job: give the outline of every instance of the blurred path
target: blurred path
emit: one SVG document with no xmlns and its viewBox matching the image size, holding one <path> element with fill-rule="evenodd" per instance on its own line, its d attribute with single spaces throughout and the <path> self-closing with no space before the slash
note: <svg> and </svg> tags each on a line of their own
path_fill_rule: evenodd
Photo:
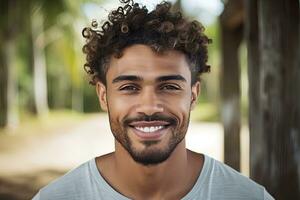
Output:
<svg viewBox="0 0 300 200">
<path fill-rule="evenodd" d="M 81 123 L 66 130 L 61 130 L 60 132 L 41 137 L 35 137 L 28 144 L 28 142 L 21 146 L 16 151 L 9 153 L 0 153 L 0 174 L 15 174 L 46 169 L 50 169 L 67 170 L 76 166 L 96 156 L 104 154 L 113 151 L 114 147 L 113 137 L 110 131 L 109 126 L 108 119 L 105 114 L 100 114 L 98 115 L 94 115 Z M 195 123 L 191 122 L 186 139 L 187 145 L 188 148 L 197 152 L 201 152 L 222 161 L 223 159 L 223 130 L 221 125 L 217 123 Z M 243 142 L 245 148 L 242 154 L 247 155 L 247 142 Z M 246 131 L 243 131 L 242 140 L 247 141 Z M 247 156 L 243 156 L 243 162 L 247 164 Z M 246 174 L 248 173 L 246 168 L 242 166 L 242 170 Z"/>
<path fill-rule="evenodd" d="M 99 154 L 103 154 L 109 151 L 113 148 L 113 137 L 108 133 L 109 127 L 104 116 L 102 115 L 95 115 L 88 118 L 77 125 L 60 131 L 53 134 L 49 134 L 40 136 L 36 135 L 30 136 L 30 142 L 26 142 L 24 146 L 20 147 L 13 152 L 5 153 L 4 154 L 0 153 L 0 173 L 4 172 L 8 174 L 25 173 L 27 172 L 45 169 L 53 169 L 66 170 L 71 168 Z"/>
</svg>

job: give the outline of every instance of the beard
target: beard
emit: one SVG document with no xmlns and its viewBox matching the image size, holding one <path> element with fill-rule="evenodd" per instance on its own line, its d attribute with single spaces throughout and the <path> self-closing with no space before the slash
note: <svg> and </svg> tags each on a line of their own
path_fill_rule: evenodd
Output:
<svg viewBox="0 0 300 200">
<path fill-rule="evenodd" d="M 177 146 L 184 138 L 189 124 L 189 119 L 190 115 L 189 113 L 188 118 L 180 127 L 178 121 L 176 118 L 160 114 L 155 114 L 150 116 L 144 115 L 139 115 L 133 118 L 125 117 L 120 123 L 112 118 L 110 113 L 108 109 L 110 127 L 115 139 L 125 148 L 130 155 L 134 161 L 145 166 L 156 165 L 161 163 L 168 159 L 174 150 Z M 139 149 L 134 146 L 133 142 L 129 136 L 130 123 L 138 121 L 156 121 L 154 120 L 165 121 L 171 124 L 169 126 L 171 134 L 168 140 L 166 145 L 161 148 L 155 146 L 161 141 L 143 141 L 141 142 L 144 147 L 143 149 Z"/>
</svg>

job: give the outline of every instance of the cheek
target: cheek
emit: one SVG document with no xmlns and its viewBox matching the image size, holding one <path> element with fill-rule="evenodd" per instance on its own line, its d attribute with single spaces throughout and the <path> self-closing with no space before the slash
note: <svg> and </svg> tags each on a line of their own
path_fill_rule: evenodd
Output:
<svg viewBox="0 0 300 200">
<path fill-rule="evenodd" d="M 173 113 L 176 117 L 178 117 L 181 122 L 182 123 L 187 120 L 190 112 L 191 106 L 191 102 L 190 97 L 187 93 L 184 97 L 178 98 L 171 98 L 165 101 L 164 103 L 167 109 Z"/>
<path fill-rule="evenodd" d="M 116 120 L 120 122 L 123 118 L 123 117 L 127 115 L 128 112 L 132 106 L 131 104 L 135 102 L 134 100 L 129 100 L 123 97 L 112 95 L 108 95 L 107 102 L 108 100 L 108 106 L 110 117 L 114 119 L 112 120 Z"/>
<path fill-rule="evenodd" d="M 191 92 L 189 91 L 184 91 L 183 93 L 176 95 L 170 96 L 167 98 L 165 98 L 165 104 L 167 105 L 171 105 L 176 108 L 180 109 L 184 111 L 189 110 L 191 105 Z"/>
<path fill-rule="evenodd" d="M 191 107 L 189 102 L 185 101 L 184 103 L 183 101 L 181 105 L 177 104 L 178 109 L 180 109 L 179 111 L 182 119 L 182 123 L 184 123 L 188 120 L 190 113 L 190 109 Z"/>
<path fill-rule="evenodd" d="M 189 113 L 190 109 L 190 103 L 186 101 L 175 101 L 171 102 L 167 103 L 169 104 L 164 104 L 166 105 L 172 110 L 176 112 L 181 113 L 184 115 L 184 114 Z"/>
</svg>

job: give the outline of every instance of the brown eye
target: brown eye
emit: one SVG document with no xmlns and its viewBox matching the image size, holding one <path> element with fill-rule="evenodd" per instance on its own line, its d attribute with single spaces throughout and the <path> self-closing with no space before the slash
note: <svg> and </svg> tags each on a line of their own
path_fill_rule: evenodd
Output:
<svg viewBox="0 0 300 200">
<path fill-rule="evenodd" d="M 140 89 L 136 86 L 132 85 L 126 85 L 128 86 L 124 86 L 119 89 L 121 91 L 136 91 Z"/>
<path fill-rule="evenodd" d="M 174 85 L 167 84 L 169 85 L 164 85 L 160 88 L 163 90 L 180 90 L 180 88 L 178 86 Z"/>
</svg>

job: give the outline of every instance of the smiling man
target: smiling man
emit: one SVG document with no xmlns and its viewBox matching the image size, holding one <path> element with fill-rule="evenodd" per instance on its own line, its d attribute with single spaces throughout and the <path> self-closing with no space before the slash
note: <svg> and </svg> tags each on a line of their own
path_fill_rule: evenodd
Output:
<svg viewBox="0 0 300 200">
<path fill-rule="evenodd" d="M 273 199 L 264 188 L 225 165 L 205 155 L 186 150 L 185 137 L 188 128 L 190 112 L 196 104 L 200 91 L 199 75 L 210 70 L 207 61 L 207 46 L 210 40 L 203 33 L 204 29 L 200 23 L 183 18 L 180 13 L 170 12 L 171 4 L 166 2 L 157 5 L 155 9 L 150 12 L 145 8 L 131 1 L 122 0 L 123 5 L 109 14 L 109 19 L 99 30 L 96 23 L 92 22 L 92 27 L 83 29 L 83 36 L 88 40 L 83 49 L 87 56 L 87 62 L 84 69 L 91 75 L 91 83 L 95 85 L 101 108 L 108 112 L 110 127 L 115 139 L 115 152 L 95 158 L 68 173 L 39 191 L 34 199 L 72 200 L 127 199 L 171 199 L 235 200 L 234 199 L 248 200 L 252 199 L 269 200 Z"/>
</svg>

